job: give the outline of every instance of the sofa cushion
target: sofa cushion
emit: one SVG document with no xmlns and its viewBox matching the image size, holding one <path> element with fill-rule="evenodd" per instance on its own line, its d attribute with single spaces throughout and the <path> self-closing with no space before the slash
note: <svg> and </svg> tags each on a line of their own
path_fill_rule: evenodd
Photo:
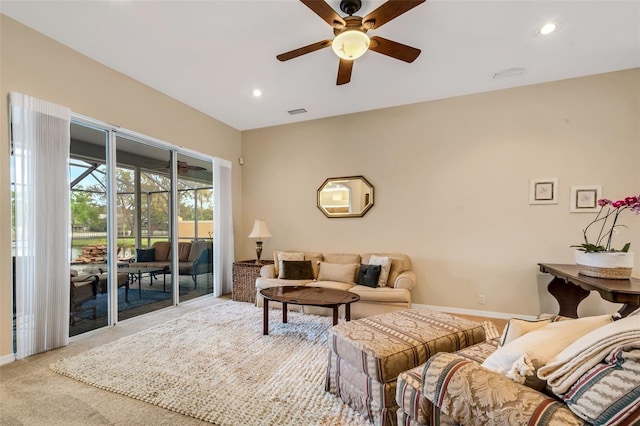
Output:
<svg viewBox="0 0 640 426">
<path fill-rule="evenodd" d="M 318 277 L 318 281 L 335 281 L 354 284 L 355 282 L 356 271 L 359 265 L 354 263 L 350 264 L 331 263 L 321 262 L 320 265 Z"/>
<path fill-rule="evenodd" d="M 537 370 L 562 351 L 572 342 L 589 332 L 612 322 L 612 315 L 602 315 L 571 320 L 554 322 L 546 325 L 536 330 L 531 331 L 499 348 L 482 363 L 484 367 L 496 372 L 505 374 L 508 378 L 538 390 L 544 389 L 546 383 L 537 377 Z"/>
<path fill-rule="evenodd" d="M 278 286 L 304 286 L 314 282 L 313 280 L 289 280 L 276 278 L 272 278 L 258 277 L 255 284 L 258 291 L 263 289 L 270 288 Z"/>
<path fill-rule="evenodd" d="M 282 260 L 282 268 L 281 279 L 293 279 L 297 280 L 306 279 L 313 279 L 314 275 L 311 263 L 311 261 L 296 261 Z"/>
<path fill-rule="evenodd" d="M 500 340 L 500 347 L 524 335 L 529 332 L 537 329 L 551 323 L 551 319 L 532 320 L 532 321 L 515 318 L 510 319 L 505 327 Z"/>
<path fill-rule="evenodd" d="M 378 287 L 383 287 L 387 285 L 388 280 L 391 267 L 391 258 L 387 256 L 381 256 L 373 255 L 368 259 L 368 264 L 375 265 L 381 265 L 381 271 L 378 282 Z"/>
<path fill-rule="evenodd" d="M 360 285 L 355 285 L 349 289 L 349 291 L 357 294 L 361 297 L 359 302 L 380 303 L 397 303 L 408 304 L 410 307 L 411 299 L 411 293 L 405 289 L 395 289 L 388 287 L 374 287 L 376 288 Z"/>
<path fill-rule="evenodd" d="M 366 253 L 362 255 L 362 263 L 367 264 L 372 263 L 369 261 L 370 257 L 376 255 L 376 256 L 391 257 L 391 267 L 388 278 L 387 282 L 387 286 L 394 287 L 395 282 L 399 275 L 404 272 L 412 270 L 412 264 L 410 259 L 407 255 L 399 253 Z"/>
<path fill-rule="evenodd" d="M 381 271 L 381 265 L 374 265 L 364 264 L 360 266 L 356 283 L 360 285 L 364 285 L 370 287 L 378 287 L 378 283 Z"/>
<path fill-rule="evenodd" d="M 283 278 L 282 273 L 282 261 L 286 260 L 293 261 L 301 261 L 305 260 L 304 257 L 304 253 L 300 252 L 292 252 L 276 251 L 274 254 L 274 260 L 276 267 L 276 276 L 279 278 Z"/>
<path fill-rule="evenodd" d="M 171 243 L 167 241 L 156 241 L 152 246 L 155 250 L 155 254 L 154 261 L 170 261 Z"/>
<path fill-rule="evenodd" d="M 149 249 L 137 249 L 136 252 L 136 258 L 137 262 L 151 262 L 155 260 L 155 250 L 156 249 L 153 248 Z"/>
<path fill-rule="evenodd" d="M 307 285 L 308 286 L 316 287 L 321 288 L 336 289 L 346 291 L 350 290 L 354 285 L 350 283 L 341 282 L 337 281 L 315 281 Z"/>
</svg>

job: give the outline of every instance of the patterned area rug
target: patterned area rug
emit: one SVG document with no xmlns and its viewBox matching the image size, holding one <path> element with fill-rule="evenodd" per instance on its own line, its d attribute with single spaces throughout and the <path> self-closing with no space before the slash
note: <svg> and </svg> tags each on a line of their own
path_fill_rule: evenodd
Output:
<svg viewBox="0 0 640 426">
<path fill-rule="evenodd" d="M 97 387 L 124 395 L 218 425 L 370 425 L 367 421 L 338 398 L 323 391 L 327 360 L 327 331 L 331 323 L 331 318 L 289 312 L 289 324 L 282 324 L 281 311 L 272 311 L 270 317 L 270 335 L 262 336 L 262 309 L 248 304 L 231 301 L 204 309 L 73 357 L 56 362 L 50 366 L 53 371 Z"/>
</svg>

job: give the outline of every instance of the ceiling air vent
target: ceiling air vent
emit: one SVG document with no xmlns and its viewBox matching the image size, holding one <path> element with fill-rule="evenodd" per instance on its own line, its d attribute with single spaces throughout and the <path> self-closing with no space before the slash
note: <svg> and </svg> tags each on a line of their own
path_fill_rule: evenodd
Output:
<svg viewBox="0 0 640 426">
<path fill-rule="evenodd" d="M 510 77 L 517 76 L 524 74 L 525 70 L 525 68 L 519 67 L 515 67 L 496 72 L 493 76 L 493 79 L 497 79 Z"/>
<path fill-rule="evenodd" d="M 299 108 L 299 109 L 290 110 L 287 112 L 291 115 L 293 115 L 305 113 L 307 112 L 307 110 L 303 108 Z"/>
</svg>

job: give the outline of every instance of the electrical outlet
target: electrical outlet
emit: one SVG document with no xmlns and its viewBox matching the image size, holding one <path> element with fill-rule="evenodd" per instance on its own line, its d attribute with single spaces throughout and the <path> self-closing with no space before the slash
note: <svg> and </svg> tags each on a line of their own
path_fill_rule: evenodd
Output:
<svg viewBox="0 0 640 426">
<path fill-rule="evenodd" d="M 485 295 L 481 294 L 479 295 L 478 296 L 478 303 L 482 305 L 486 304 L 485 303 Z"/>
</svg>

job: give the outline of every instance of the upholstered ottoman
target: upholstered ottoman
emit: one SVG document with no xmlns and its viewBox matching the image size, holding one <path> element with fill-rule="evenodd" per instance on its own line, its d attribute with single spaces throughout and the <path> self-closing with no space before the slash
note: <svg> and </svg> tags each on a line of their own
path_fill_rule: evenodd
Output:
<svg viewBox="0 0 640 426">
<path fill-rule="evenodd" d="M 382 426 L 395 425 L 397 420 L 396 388 L 398 374 L 423 364 L 436 352 L 453 352 L 485 340 L 485 332 L 481 323 L 434 311 L 414 309 L 378 315 L 339 324 L 330 329 L 328 338 L 329 356 L 325 389 L 329 392 L 336 395 L 376 425 Z"/>
</svg>

